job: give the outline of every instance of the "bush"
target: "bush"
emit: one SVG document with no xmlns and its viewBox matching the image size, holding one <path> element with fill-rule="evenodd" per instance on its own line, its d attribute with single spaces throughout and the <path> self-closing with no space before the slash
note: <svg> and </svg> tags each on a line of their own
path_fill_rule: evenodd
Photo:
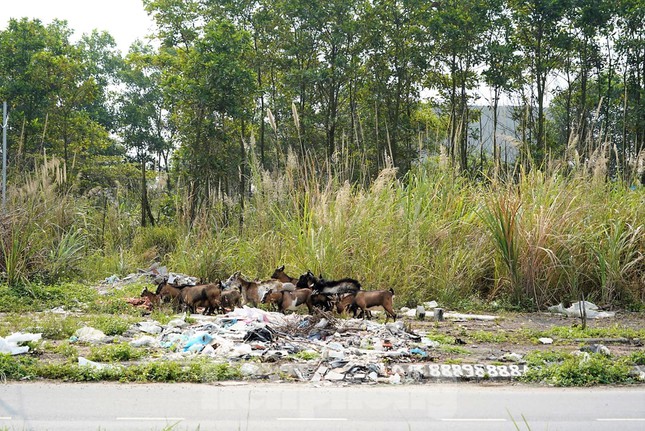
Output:
<svg viewBox="0 0 645 431">
<path fill-rule="evenodd" d="M 150 261 L 163 260 L 174 251 L 177 245 L 178 237 L 177 229 L 169 226 L 155 226 L 151 227 L 139 228 L 135 235 L 132 246 L 132 251 L 136 256 L 140 256 L 142 260 L 141 264 L 146 264 Z"/>
<path fill-rule="evenodd" d="M 519 379 L 526 382 L 534 382 L 551 384 L 557 386 L 590 386 L 600 384 L 619 384 L 634 383 L 636 379 L 630 374 L 631 366 L 626 361 L 596 353 L 575 355 L 561 352 L 533 352 L 526 357 L 529 366 L 526 373 Z"/>
<path fill-rule="evenodd" d="M 32 376 L 32 368 L 36 362 L 33 358 L 26 356 L 12 356 L 9 354 L 0 353 L 0 380 L 18 380 Z"/>
<path fill-rule="evenodd" d="M 129 329 L 132 324 L 137 323 L 140 319 L 115 315 L 99 315 L 97 316 L 91 316 L 87 321 L 87 325 L 103 331 L 107 336 L 122 335 L 125 331 Z"/>
<path fill-rule="evenodd" d="M 98 362 L 114 362 L 127 361 L 139 359 L 144 355 L 145 351 L 141 349 L 137 349 L 126 343 L 118 343 L 114 344 L 110 344 L 98 346 L 92 346 L 87 359 Z"/>
</svg>

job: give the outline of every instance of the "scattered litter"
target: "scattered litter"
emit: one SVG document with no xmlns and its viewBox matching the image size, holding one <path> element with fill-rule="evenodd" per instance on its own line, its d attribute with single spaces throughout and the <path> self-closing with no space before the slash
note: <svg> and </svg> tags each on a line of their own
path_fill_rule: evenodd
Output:
<svg viewBox="0 0 645 431">
<path fill-rule="evenodd" d="M 416 309 L 410 309 L 406 307 L 404 307 L 399 310 L 400 311 L 400 315 L 411 318 L 415 318 L 417 313 Z"/>
<path fill-rule="evenodd" d="M 580 348 L 580 351 L 584 352 L 595 353 L 599 353 L 606 356 L 610 356 L 610 350 L 605 346 L 601 344 L 592 344 L 588 346 L 584 346 Z"/>
<path fill-rule="evenodd" d="M 243 364 L 240 368 L 240 374 L 245 377 L 253 377 L 257 375 L 259 370 L 259 366 L 255 364 L 247 362 Z"/>
<path fill-rule="evenodd" d="M 111 364 L 105 364 L 92 361 L 80 356 L 78 358 L 78 365 L 81 366 L 85 366 L 90 367 L 97 370 L 111 369 L 115 368 L 115 366 Z"/>
<path fill-rule="evenodd" d="M 343 380 L 345 379 L 345 375 L 339 372 L 333 370 L 328 372 L 325 375 L 325 379 L 331 381 L 338 381 Z"/>
<path fill-rule="evenodd" d="M 189 325 L 186 323 L 185 318 L 186 317 L 185 312 L 180 318 L 176 318 L 168 322 L 167 326 L 172 328 L 173 327 L 183 328 Z"/>
<path fill-rule="evenodd" d="M 157 342 L 156 338 L 155 338 L 151 336 L 144 336 L 131 340 L 129 344 L 135 347 L 149 347 L 154 346 Z"/>
<path fill-rule="evenodd" d="M 501 361 L 518 363 L 522 361 L 524 357 L 520 354 L 516 353 L 505 353 L 500 359 Z"/>
<path fill-rule="evenodd" d="M 97 329 L 90 327 L 86 326 L 79 329 L 74 333 L 75 341 L 87 343 L 98 343 L 103 341 L 107 336 L 101 331 Z"/>
<path fill-rule="evenodd" d="M 187 342 L 183 350 L 186 351 L 201 351 L 204 346 L 212 341 L 213 337 L 209 333 L 205 332 L 201 332 L 196 334 L 191 338 Z"/>
<path fill-rule="evenodd" d="M 553 344 L 554 339 L 547 337 L 543 337 L 538 339 L 542 344 L 548 345 L 549 344 Z"/>
<path fill-rule="evenodd" d="M 172 285 L 179 286 L 192 286 L 197 284 L 198 280 L 196 277 L 193 277 L 182 274 L 173 273 L 169 273 L 166 279 L 158 282 L 158 283 L 165 282 Z M 155 279 L 156 282 L 159 279 Z"/>
<path fill-rule="evenodd" d="M 566 309 L 562 303 L 548 308 L 549 312 L 562 314 L 567 316 L 580 318 L 584 312 L 588 319 L 609 318 L 615 317 L 615 312 L 604 311 L 600 311 L 598 306 L 596 304 L 586 301 L 579 301 L 574 303 Z"/>
<path fill-rule="evenodd" d="M 138 324 L 138 330 L 149 334 L 158 334 L 162 332 L 162 329 L 158 322 L 147 321 L 143 321 Z"/>
<path fill-rule="evenodd" d="M 460 320 L 474 320 L 489 321 L 493 321 L 499 318 L 499 316 L 489 315 L 464 314 L 458 313 L 444 313 L 444 317 L 447 319 Z"/>
<path fill-rule="evenodd" d="M 216 356 L 216 352 L 212 345 L 209 344 L 204 346 L 200 353 L 202 355 L 214 357 Z"/>
<path fill-rule="evenodd" d="M 444 321 L 445 317 L 443 308 L 435 308 L 433 312 L 435 321 L 438 322 Z"/>
<path fill-rule="evenodd" d="M 630 375 L 634 377 L 638 380 L 641 381 L 645 381 L 645 366 L 636 366 L 630 371 Z"/>
<path fill-rule="evenodd" d="M 427 302 L 424 302 L 422 305 L 427 309 L 433 309 L 438 307 L 438 303 L 435 301 L 431 301 Z"/>
<path fill-rule="evenodd" d="M 13 333 L 5 338 L 6 341 L 10 343 L 21 343 L 39 341 L 42 337 L 42 333 L 33 334 L 35 333 L 28 333 L 16 332 L 18 333 Z"/>
<path fill-rule="evenodd" d="M 6 337 L 0 337 L 0 353 L 15 355 L 27 353 L 30 349 L 29 346 L 22 346 L 19 344 L 23 343 L 39 341 L 43 335 L 39 333 L 37 334 L 16 332 Z"/>
<path fill-rule="evenodd" d="M 264 327 L 265 328 L 259 327 L 261 328 L 255 328 L 247 332 L 243 339 L 245 342 L 260 341 L 265 342 L 269 342 L 273 341 L 273 334 L 268 328 Z"/>
<path fill-rule="evenodd" d="M 119 281 L 119 277 L 116 275 L 112 275 L 108 277 L 101 283 L 106 284 L 114 284 Z"/>
<path fill-rule="evenodd" d="M 418 355 L 423 358 L 427 357 L 427 353 L 423 350 L 419 348 L 412 348 L 414 349 L 410 349 L 410 354 L 417 355 Z"/>
</svg>

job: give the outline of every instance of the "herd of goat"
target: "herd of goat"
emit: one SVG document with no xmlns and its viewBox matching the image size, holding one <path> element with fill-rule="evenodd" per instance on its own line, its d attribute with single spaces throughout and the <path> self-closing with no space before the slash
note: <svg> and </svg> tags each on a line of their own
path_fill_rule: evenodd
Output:
<svg viewBox="0 0 645 431">
<path fill-rule="evenodd" d="M 248 280 L 237 271 L 224 282 L 220 280 L 214 283 L 195 285 L 175 285 L 164 282 L 159 284 L 155 292 L 144 289 L 140 296 L 149 298 L 153 305 L 169 302 L 177 312 L 183 310 L 193 313 L 199 308 L 204 308 L 203 314 L 212 314 L 219 311 L 223 313 L 241 305 L 256 307 L 260 304 L 266 304 L 283 313 L 294 311 L 302 306 L 306 306 L 310 315 L 317 309 L 328 312 L 335 311 L 340 314 L 350 313 L 355 317 L 371 317 L 370 308 L 380 306 L 385 310 L 386 318 L 396 320 L 393 304 L 394 290 L 362 290 L 361 285 L 357 280 L 350 278 L 335 280 L 325 280 L 322 276 L 316 277 L 310 270 L 296 278 L 286 275 L 284 265 L 276 269 L 268 281 Z"/>
</svg>

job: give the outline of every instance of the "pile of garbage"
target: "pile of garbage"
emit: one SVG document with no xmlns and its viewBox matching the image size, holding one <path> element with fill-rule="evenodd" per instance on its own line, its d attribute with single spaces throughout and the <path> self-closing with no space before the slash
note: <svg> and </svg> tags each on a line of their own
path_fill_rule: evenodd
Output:
<svg viewBox="0 0 645 431">
<path fill-rule="evenodd" d="M 403 322 L 382 324 L 360 319 L 338 319 L 328 313 L 320 312 L 315 315 L 283 314 L 244 306 L 224 315 L 211 316 L 191 315 L 196 323 L 188 323 L 184 314 L 165 324 L 150 320 L 134 324 L 123 336 L 132 346 L 161 349 L 164 353 L 153 360 L 181 361 L 194 357 L 210 357 L 213 361 L 239 364 L 242 375 L 248 378 L 275 379 L 286 376 L 300 380 L 323 381 L 379 382 L 399 383 L 407 375 L 405 371 L 392 372 L 393 364 L 415 364 L 431 360 L 432 350 L 438 343 L 409 330 Z M 71 341 L 94 343 L 106 342 L 110 337 L 93 328 L 86 327 L 78 330 Z M 100 368 L 102 364 L 92 363 L 81 357 L 78 362 Z"/>
<path fill-rule="evenodd" d="M 199 282 L 199 278 L 179 273 L 170 272 L 167 267 L 155 263 L 145 270 L 141 269 L 138 272 L 129 274 L 121 278 L 116 275 L 112 275 L 106 278 L 96 287 L 99 293 L 104 295 L 109 293 L 112 289 L 121 287 L 131 283 L 143 281 L 152 283 L 158 285 L 161 283 L 167 283 L 172 285 L 187 286 L 197 285 Z"/>
</svg>

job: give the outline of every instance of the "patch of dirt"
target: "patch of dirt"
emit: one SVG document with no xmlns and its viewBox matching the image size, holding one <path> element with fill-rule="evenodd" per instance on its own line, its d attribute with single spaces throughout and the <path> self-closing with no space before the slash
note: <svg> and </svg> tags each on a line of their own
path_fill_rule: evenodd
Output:
<svg viewBox="0 0 645 431">
<path fill-rule="evenodd" d="M 504 314 L 494 321 L 470 320 L 457 321 L 451 320 L 436 322 L 430 320 L 422 321 L 409 319 L 405 320 L 415 332 L 428 335 L 431 337 L 441 335 L 455 338 L 458 352 L 444 351 L 440 348 L 435 350 L 431 359 L 436 362 L 457 361 L 464 363 L 487 363 L 500 360 L 504 354 L 515 353 L 522 355 L 532 351 L 543 350 L 574 351 L 587 344 L 602 344 L 608 347 L 613 354 L 622 356 L 643 349 L 644 340 L 624 337 L 631 332 L 645 329 L 645 313 L 621 312 L 612 318 L 596 319 L 588 319 L 586 336 L 577 336 L 581 331 L 581 320 L 553 313 L 540 312 L 536 313 L 522 313 Z M 541 337 L 553 338 L 553 344 L 543 344 L 537 339 Z M 600 334 L 612 334 L 605 336 L 594 336 L 594 329 L 605 329 Z M 559 336 L 566 328 L 571 328 L 571 335 Z"/>
</svg>

